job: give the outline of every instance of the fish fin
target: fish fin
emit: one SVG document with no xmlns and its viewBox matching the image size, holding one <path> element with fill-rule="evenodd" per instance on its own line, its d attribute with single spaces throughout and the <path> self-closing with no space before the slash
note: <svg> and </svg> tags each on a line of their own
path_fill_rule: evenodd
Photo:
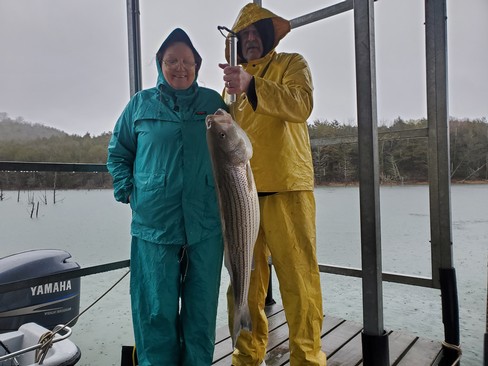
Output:
<svg viewBox="0 0 488 366">
<path fill-rule="evenodd" d="M 232 263 L 230 257 L 229 251 L 225 249 L 224 250 L 224 264 L 229 274 L 230 283 L 232 286 L 234 279 L 234 277 L 232 267 Z"/>
<path fill-rule="evenodd" d="M 248 189 L 250 192 L 253 190 L 253 182 L 254 180 L 253 175 L 249 161 L 246 165 L 246 173 L 247 177 Z"/>
</svg>

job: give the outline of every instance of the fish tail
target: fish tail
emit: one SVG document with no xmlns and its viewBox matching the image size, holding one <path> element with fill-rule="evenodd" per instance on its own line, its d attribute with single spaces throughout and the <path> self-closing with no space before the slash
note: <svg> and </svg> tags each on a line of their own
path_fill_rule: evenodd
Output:
<svg viewBox="0 0 488 366">
<path fill-rule="evenodd" d="M 240 323 L 242 328 L 246 330 L 251 332 L 252 330 L 251 317 L 248 305 L 246 304 L 241 310 L 241 321 Z"/>
<path fill-rule="evenodd" d="M 234 312 L 233 331 L 232 338 L 233 348 L 234 348 L 240 333 L 242 329 L 249 331 L 252 331 L 251 317 L 250 313 L 249 308 L 246 303 L 246 305 L 240 308 L 236 308 Z"/>
</svg>

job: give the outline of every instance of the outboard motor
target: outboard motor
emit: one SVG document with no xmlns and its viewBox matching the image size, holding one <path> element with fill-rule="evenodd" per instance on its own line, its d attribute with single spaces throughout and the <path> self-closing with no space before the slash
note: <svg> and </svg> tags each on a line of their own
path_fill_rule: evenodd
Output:
<svg viewBox="0 0 488 366">
<path fill-rule="evenodd" d="M 79 314 L 80 294 L 80 278 L 65 280 L 51 281 L 26 288 L 5 293 L 0 293 L 0 333 L 16 330 L 24 323 L 33 322 L 52 330 L 57 324 L 65 324 Z M 2 284 L 55 274 L 81 268 L 78 263 L 66 261 L 72 256 L 67 252 L 62 250 L 35 250 L 23 252 L 0 258 L 0 284 Z"/>
</svg>

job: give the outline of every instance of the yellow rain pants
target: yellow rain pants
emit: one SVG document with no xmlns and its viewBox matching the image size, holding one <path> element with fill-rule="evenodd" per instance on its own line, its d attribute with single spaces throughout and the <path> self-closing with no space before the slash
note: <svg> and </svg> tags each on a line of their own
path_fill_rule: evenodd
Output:
<svg viewBox="0 0 488 366">
<path fill-rule="evenodd" d="M 264 360 L 268 338 L 268 324 L 264 308 L 269 278 L 268 257 L 270 253 L 279 282 L 279 286 L 289 330 L 290 358 L 290 366 L 326 366 L 326 355 L 321 349 L 321 332 L 323 317 L 320 277 L 316 255 L 315 218 L 315 199 L 312 191 L 293 191 L 260 197 L 261 224 L 258 238 L 254 249 L 254 270 L 252 271 L 249 295 L 249 304 L 252 322 L 252 332 L 242 330 L 238 339 L 231 363 L 236 366 L 258 366 Z M 233 314 L 233 300 L 228 291 L 229 314 Z"/>
</svg>

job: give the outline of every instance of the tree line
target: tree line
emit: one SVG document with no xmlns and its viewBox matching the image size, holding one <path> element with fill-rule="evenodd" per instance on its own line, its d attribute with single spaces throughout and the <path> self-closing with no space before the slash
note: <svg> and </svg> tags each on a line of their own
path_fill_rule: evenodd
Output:
<svg viewBox="0 0 488 366">
<path fill-rule="evenodd" d="M 427 119 L 405 121 L 399 117 L 389 126 L 378 126 L 378 144 L 380 179 L 382 183 L 415 183 L 428 181 L 428 162 Z M 309 126 L 311 141 L 326 138 L 329 142 L 322 146 L 312 148 L 316 183 L 321 184 L 339 183 L 343 184 L 356 183 L 359 179 L 358 172 L 359 164 L 358 146 L 353 137 L 357 137 L 358 127 L 340 124 L 336 121 L 315 121 L 313 125 Z M 453 182 L 482 181 L 488 181 L 488 124 L 486 118 L 474 119 L 458 119 L 450 118 L 449 125 L 450 160 L 451 179 Z M 415 131 L 425 130 L 424 137 L 397 138 L 399 132 Z"/>
<path fill-rule="evenodd" d="M 107 159 L 107 147 L 112 133 L 104 133 L 98 136 L 92 136 L 88 133 L 83 136 L 73 135 L 60 136 L 58 135 L 47 138 L 37 138 L 37 139 L 5 141 L 0 144 L 0 161 L 42 162 L 78 163 L 105 164 Z M 55 189 L 81 189 L 112 188 L 112 181 L 110 175 L 105 172 L 94 173 L 76 172 L 71 173 L 65 172 L 0 172 L 0 189 L 7 190 Z"/>
<path fill-rule="evenodd" d="M 0 145 L 0 161 L 47 162 L 105 164 L 107 157 L 107 147 L 112 133 L 104 133 L 99 136 L 92 136 L 88 133 L 84 136 L 61 134 L 57 133 L 47 137 L 24 139 L 4 140 Z M 341 124 L 336 121 L 316 121 L 309 125 L 309 133 L 313 145 L 312 150 L 316 184 L 354 184 L 358 182 L 358 163 L 357 126 Z M 379 140 L 378 147 L 381 183 L 407 183 L 426 182 L 428 178 L 428 151 L 427 138 L 423 137 L 401 139 L 388 137 L 397 131 L 419 130 L 427 128 L 427 123 L 425 119 L 405 121 L 398 117 L 391 125 L 378 127 Z M 488 124 L 485 118 L 471 120 L 467 119 L 451 119 L 449 123 L 451 176 L 453 182 L 488 181 Z M 109 173 L 19 172 L 0 172 L 0 190 L 61 189 L 74 189 L 111 188 L 112 182 Z M 328 141 L 317 146 L 314 142 L 324 140 Z"/>
</svg>

